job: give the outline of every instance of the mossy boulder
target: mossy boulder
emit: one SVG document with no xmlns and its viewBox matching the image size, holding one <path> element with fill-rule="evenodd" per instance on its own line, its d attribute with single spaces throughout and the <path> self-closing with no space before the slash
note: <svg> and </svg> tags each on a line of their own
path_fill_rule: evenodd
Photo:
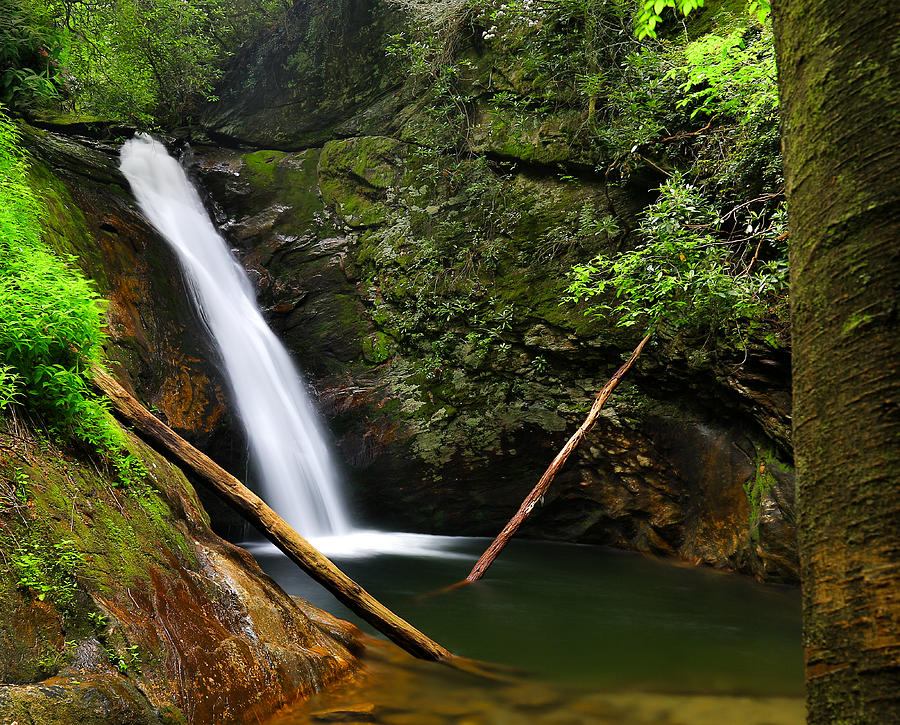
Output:
<svg viewBox="0 0 900 725">
<path fill-rule="evenodd" d="M 323 204 L 333 209 L 342 221 L 351 228 L 367 227 L 381 224 L 387 220 L 389 211 L 384 203 L 386 191 L 396 184 L 402 174 L 402 159 L 405 145 L 395 139 L 384 137 L 366 137 L 327 142 L 323 148 L 319 161 L 318 182 Z"/>
</svg>

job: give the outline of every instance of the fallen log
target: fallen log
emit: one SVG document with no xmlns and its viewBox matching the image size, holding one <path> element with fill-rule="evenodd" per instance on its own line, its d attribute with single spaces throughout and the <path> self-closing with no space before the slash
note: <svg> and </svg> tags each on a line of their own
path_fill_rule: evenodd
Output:
<svg viewBox="0 0 900 725">
<path fill-rule="evenodd" d="M 627 360 L 604 386 L 596 397 L 586 419 L 555 457 L 539 481 L 523 502 L 516 513 L 479 559 L 464 582 L 474 582 L 480 579 L 528 516 L 549 487 L 559 469 L 563 466 L 570 454 L 594 424 L 602 407 L 616 386 L 640 355 L 651 334 L 649 332 L 640 342 Z"/>
<path fill-rule="evenodd" d="M 451 653 L 385 607 L 302 537 L 259 497 L 203 453 L 182 438 L 148 411 L 111 376 L 95 365 L 92 371 L 94 385 L 112 402 L 115 410 L 138 430 L 155 442 L 163 446 L 188 467 L 241 514 L 302 569 L 350 609 L 399 646 L 417 658 L 433 661 L 446 661 L 453 657 Z"/>
</svg>

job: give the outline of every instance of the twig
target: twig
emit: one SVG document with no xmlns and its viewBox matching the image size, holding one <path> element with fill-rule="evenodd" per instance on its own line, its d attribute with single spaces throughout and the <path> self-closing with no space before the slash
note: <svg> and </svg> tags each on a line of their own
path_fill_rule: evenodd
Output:
<svg viewBox="0 0 900 725">
<path fill-rule="evenodd" d="M 661 143 L 673 140 L 699 135 L 710 128 L 713 122 L 716 118 L 716 115 L 710 118 L 709 123 L 704 127 L 696 131 L 683 133 L 663 138 L 659 142 Z"/>
</svg>

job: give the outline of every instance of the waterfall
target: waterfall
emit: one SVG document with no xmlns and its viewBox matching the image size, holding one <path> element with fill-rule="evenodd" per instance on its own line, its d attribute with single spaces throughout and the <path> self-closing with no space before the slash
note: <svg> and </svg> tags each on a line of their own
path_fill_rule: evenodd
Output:
<svg viewBox="0 0 900 725">
<path fill-rule="evenodd" d="M 236 409 L 249 441 L 251 458 L 260 475 L 261 495 L 296 530 L 307 537 L 340 536 L 350 531 L 349 518 L 342 499 L 340 482 L 314 409 L 306 393 L 304 381 L 283 346 L 262 318 L 251 284 L 209 218 L 196 190 L 177 161 L 168 154 L 164 146 L 144 134 L 127 141 L 121 151 L 121 167 L 143 212 L 177 254 L 197 308 L 215 343 Z"/>
</svg>

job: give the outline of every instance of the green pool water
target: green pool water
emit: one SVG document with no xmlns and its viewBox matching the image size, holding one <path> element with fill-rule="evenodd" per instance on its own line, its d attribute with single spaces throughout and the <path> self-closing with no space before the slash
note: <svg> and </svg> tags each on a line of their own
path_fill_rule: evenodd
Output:
<svg viewBox="0 0 900 725">
<path fill-rule="evenodd" d="M 479 583 L 440 593 L 432 593 L 462 579 L 488 543 L 487 539 L 410 536 L 390 551 L 360 557 L 358 549 L 343 557 L 338 546 L 331 556 L 339 566 L 385 604 L 456 654 L 514 667 L 531 674 L 533 681 L 603 693 L 650 692 L 665 695 L 696 695 L 799 698 L 803 690 L 803 664 L 800 637 L 800 600 L 797 588 L 762 585 L 742 576 L 686 566 L 602 547 L 514 540 Z M 286 591 L 372 631 L 272 547 L 249 546 L 262 566 Z"/>
</svg>

